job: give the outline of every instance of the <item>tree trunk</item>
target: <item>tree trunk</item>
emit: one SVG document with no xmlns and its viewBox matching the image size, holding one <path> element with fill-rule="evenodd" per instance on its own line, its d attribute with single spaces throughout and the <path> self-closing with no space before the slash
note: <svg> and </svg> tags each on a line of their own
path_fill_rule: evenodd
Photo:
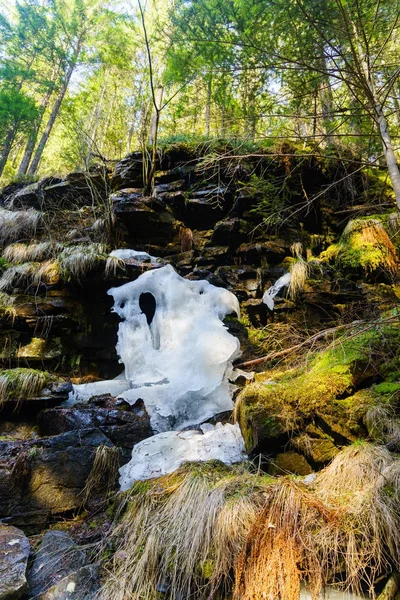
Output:
<svg viewBox="0 0 400 600">
<path fill-rule="evenodd" d="M 0 159 L 0 178 L 5 167 L 16 133 L 16 128 L 10 128 L 8 132 L 3 146 L 2 153 Z"/>
<path fill-rule="evenodd" d="M 154 114 L 153 115 L 150 128 L 149 139 L 149 144 L 155 145 L 157 138 L 159 119 L 159 110 L 162 106 L 163 92 L 163 86 L 159 86 L 156 90 L 155 95 L 155 101 L 156 105 Z"/>
<path fill-rule="evenodd" d="M 50 86 L 47 92 L 42 98 L 38 117 L 36 125 L 30 134 L 26 145 L 24 154 L 19 167 L 18 172 L 19 177 L 26 174 L 29 166 L 36 143 L 40 127 L 46 110 L 47 110 L 53 91 L 53 86 Z M 58 69 L 54 68 L 51 81 L 53 85 L 55 83 Z"/>
<path fill-rule="evenodd" d="M 211 76 L 208 78 L 207 87 L 206 107 L 205 114 L 205 133 L 206 137 L 210 137 L 210 132 L 211 110 L 212 88 L 212 78 Z"/>
<path fill-rule="evenodd" d="M 388 128 L 387 121 L 380 104 L 376 103 L 375 109 L 380 133 L 382 140 L 383 149 L 389 174 L 395 195 L 396 203 L 400 212 L 400 171 L 397 162 Z"/>
<path fill-rule="evenodd" d="M 79 55 L 82 41 L 80 37 L 79 39 L 73 56 L 67 70 L 63 84 L 57 97 L 50 115 L 45 129 L 38 144 L 37 148 L 27 173 L 30 175 L 34 175 L 37 169 L 54 124 L 58 115 L 60 108 L 66 92 L 73 72 L 75 68 L 77 59 Z"/>
</svg>

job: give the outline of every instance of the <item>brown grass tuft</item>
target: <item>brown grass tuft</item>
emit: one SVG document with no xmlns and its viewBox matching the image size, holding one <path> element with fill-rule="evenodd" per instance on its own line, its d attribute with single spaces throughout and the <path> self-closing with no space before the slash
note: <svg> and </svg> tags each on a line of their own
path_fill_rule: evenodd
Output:
<svg viewBox="0 0 400 600">
<path fill-rule="evenodd" d="M 231 586 L 230 576 L 237 556 L 245 540 L 252 523 L 261 507 L 268 484 L 266 478 L 253 476 L 240 471 L 239 467 L 231 470 L 216 462 L 210 464 L 194 465 L 184 467 L 172 475 L 150 482 L 139 482 L 133 487 L 128 500 L 128 508 L 114 534 L 118 547 L 111 573 L 107 577 L 102 596 L 103 600 L 117 600 L 155 598 L 158 588 L 168 586 L 170 599 L 187 598 L 210 598 L 218 589 Z"/>
<path fill-rule="evenodd" d="M 291 300 L 295 300 L 298 296 L 303 290 L 307 279 L 309 274 L 309 265 L 301 258 L 290 264 L 290 282 L 288 288 L 288 294 Z"/>
</svg>

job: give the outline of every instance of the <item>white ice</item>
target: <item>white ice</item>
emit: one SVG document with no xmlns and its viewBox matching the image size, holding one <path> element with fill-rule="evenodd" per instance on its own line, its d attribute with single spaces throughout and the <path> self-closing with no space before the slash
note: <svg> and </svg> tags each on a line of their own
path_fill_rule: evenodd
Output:
<svg viewBox="0 0 400 600">
<path fill-rule="evenodd" d="M 128 490 L 135 481 L 155 478 L 172 472 L 179 468 L 184 462 L 219 460 L 228 465 L 245 460 L 245 456 L 243 439 L 238 424 L 233 425 L 229 424 L 223 425 L 219 422 L 215 427 L 208 424 L 202 426 L 201 431 L 193 430 L 180 432 L 172 431 L 161 433 L 136 444 L 133 448 L 131 461 L 120 469 L 120 481 L 121 491 Z"/>
<path fill-rule="evenodd" d="M 130 384 L 130 389 L 119 396 L 133 405 L 139 398 L 143 400 L 150 417 L 153 429 L 158 432 L 179 429 L 203 422 L 216 414 L 233 409 L 231 388 L 225 375 L 231 369 L 232 361 L 240 354 L 239 341 L 228 332 L 221 320 L 230 313 L 239 314 L 239 304 L 237 298 L 227 290 L 215 287 L 206 281 L 189 281 L 180 276 L 168 265 L 159 269 L 142 274 L 137 280 L 109 291 L 114 299 L 114 310 L 123 320 L 119 327 L 117 351 L 125 368 L 125 375 Z M 142 294 L 152 295 L 155 302 L 155 312 L 150 324 L 139 303 Z"/>
<path fill-rule="evenodd" d="M 135 259 L 142 262 L 150 262 L 153 264 L 157 262 L 158 258 L 152 256 L 146 252 L 142 251 L 136 251 L 132 249 L 116 249 L 111 252 L 109 256 L 114 257 L 124 260 Z"/>
<path fill-rule="evenodd" d="M 281 277 L 264 293 L 263 297 L 263 301 L 268 307 L 271 311 L 274 310 L 274 299 L 278 294 L 282 288 L 289 285 L 291 276 L 289 271 Z"/>
</svg>

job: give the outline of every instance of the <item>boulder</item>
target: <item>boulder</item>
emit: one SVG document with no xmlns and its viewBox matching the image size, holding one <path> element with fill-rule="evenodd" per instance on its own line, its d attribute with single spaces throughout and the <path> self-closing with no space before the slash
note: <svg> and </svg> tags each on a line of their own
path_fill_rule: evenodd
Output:
<svg viewBox="0 0 400 600">
<path fill-rule="evenodd" d="M 163 243 L 166 246 L 178 232 L 178 225 L 172 213 L 163 206 L 162 203 L 153 198 L 143 197 L 140 190 L 132 188 L 127 188 L 119 191 L 111 195 L 110 199 L 112 206 L 112 210 L 117 219 L 125 226 L 128 234 L 133 240 L 136 245 L 141 244 L 147 248 L 150 239 L 153 244 Z"/>
<path fill-rule="evenodd" d="M 97 597 L 97 593 L 100 587 L 99 574 L 99 564 L 93 564 L 81 568 L 67 576 L 51 588 L 44 593 L 38 596 L 36 600 L 91 600 Z"/>
<path fill-rule="evenodd" d="M 93 407 L 54 408 L 42 411 L 38 416 L 38 429 L 41 436 L 58 435 L 70 431 L 97 427 L 116 445 L 124 449 L 131 450 L 134 444 L 153 435 L 149 418 L 142 403 L 131 410 L 112 409 Z"/>
<path fill-rule="evenodd" d="M 131 153 L 116 164 L 112 178 L 112 189 L 120 189 L 129 185 L 142 186 L 143 184 L 143 156 L 141 151 Z"/>
<path fill-rule="evenodd" d="M 98 446 L 104 445 L 110 447 L 113 443 L 97 428 L 90 428 L 71 431 L 53 437 L 23 442 L 0 442 L 0 517 L 15 525 L 27 524 L 32 531 L 42 527 L 44 522 L 53 514 L 60 514 L 81 506 L 82 502 L 82 491 L 85 487 L 92 467 L 95 453 Z"/>
<path fill-rule="evenodd" d="M 27 588 L 26 571 L 30 548 L 29 541 L 22 531 L 14 527 L 0 524 L 0 600 L 18 600 L 26 592 Z"/>
<path fill-rule="evenodd" d="M 70 535 L 66 532 L 54 530 L 46 533 L 34 558 L 31 569 L 28 574 L 29 592 L 30 597 L 36 597 L 42 594 L 65 578 L 84 566 L 86 562 L 86 553 L 78 547 Z"/>
</svg>

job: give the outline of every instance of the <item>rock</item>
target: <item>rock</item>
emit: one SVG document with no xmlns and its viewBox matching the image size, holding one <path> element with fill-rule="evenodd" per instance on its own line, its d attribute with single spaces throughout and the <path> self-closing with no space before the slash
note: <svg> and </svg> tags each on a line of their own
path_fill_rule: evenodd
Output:
<svg viewBox="0 0 400 600">
<path fill-rule="evenodd" d="M 228 218 L 219 222 L 215 225 L 212 237 L 212 242 L 217 245 L 233 245 L 237 246 L 248 239 L 251 231 L 252 227 L 247 221 L 237 218 Z"/>
<path fill-rule="evenodd" d="M 280 264 L 285 257 L 290 255 L 290 250 L 288 245 L 282 240 L 276 240 L 274 241 L 267 241 L 241 244 L 236 253 L 238 257 L 246 263 L 255 264 L 259 265 L 263 262 L 269 264 Z"/>
<path fill-rule="evenodd" d="M 92 467 L 96 448 L 101 445 L 112 446 L 110 440 L 97 428 L 74 430 L 53 437 L 23 442 L 0 442 L 0 517 L 15 525 L 23 524 L 27 517 L 30 529 L 35 531 L 35 525 L 42 527 L 44 518 L 49 518 L 51 514 L 60 514 L 81 506 L 82 502 L 82 491 L 85 487 Z"/>
<path fill-rule="evenodd" d="M 55 408 L 42 411 L 38 416 L 38 426 L 40 435 L 46 436 L 51 435 L 58 435 L 70 431 L 97 427 L 117 446 L 131 450 L 133 445 L 153 434 L 148 416 L 142 402 L 140 406 L 134 407 L 132 411 L 126 411 L 118 409 L 113 409 L 90 407 Z"/>
<path fill-rule="evenodd" d="M 83 550 L 79 548 L 69 534 L 65 532 L 54 530 L 46 533 L 34 558 L 32 566 L 28 574 L 29 591 L 29 595 L 36 597 L 55 585 L 67 576 L 84 566 L 86 562 L 86 554 Z"/>
<path fill-rule="evenodd" d="M 131 186 L 133 185 L 143 187 L 143 157 L 142 152 L 133 152 L 117 163 L 113 174 L 111 183 L 113 189 L 120 189 L 123 187 Z"/>
<path fill-rule="evenodd" d="M 29 541 L 22 531 L 14 527 L 2 524 L 0 524 L 0 600 L 17 600 L 25 593 L 27 589 L 26 570 L 30 549 Z"/>
<path fill-rule="evenodd" d="M 72 383 L 63 381 L 56 381 L 46 385 L 38 395 L 30 398 L 9 398 L 0 405 L 0 413 L 2 418 L 15 415 L 20 409 L 23 405 L 24 418 L 29 418 L 35 416 L 38 412 L 47 408 L 56 406 L 67 400 L 70 392 L 72 391 Z"/>
<path fill-rule="evenodd" d="M 190 198 L 186 201 L 184 214 L 183 218 L 186 225 L 194 229 L 203 230 L 207 230 L 213 227 L 217 221 L 219 221 L 226 212 L 225 208 L 225 202 L 218 199 L 214 199 L 211 195 L 204 197 Z"/>
<path fill-rule="evenodd" d="M 226 264 L 229 256 L 229 246 L 219 246 L 217 247 L 205 247 L 202 252 L 200 257 L 196 258 L 196 266 L 199 267 L 210 265 L 221 265 Z"/>
<path fill-rule="evenodd" d="M 178 233 L 178 225 L 172 213 L 168 210 L 158 201 L 153 198 L 144 198 L 141 194 L 141 190 L 128 188 L 115 193 L 110 196 L 110 201 L 112 205 L 112 211 L 117 218 L 125 227 L 129 235 L 135 241 L 136 245 L 140 250 L 140 244 L 147 247 L 150 238 L 153 244 L 161 243 L 165 245 Z"/>
<path fill-rule="evenodd" d="M 99 564 L 94 564 L 83 567 L 67 576 L 58 583 L 44 593 L 35 600 L 94 600 L 100 587 L 99 574 Z"/>
<path fill-rule="evenodd" d="M 304 456 L 298 453 L 288 451 L 290 452 L 281 453 L 277 455 L 269 470 L 271 475 L 284 475 L 290 473 L 297 475 L 305 476 L 311 474 L 313 470 Z"/>
</svg>

